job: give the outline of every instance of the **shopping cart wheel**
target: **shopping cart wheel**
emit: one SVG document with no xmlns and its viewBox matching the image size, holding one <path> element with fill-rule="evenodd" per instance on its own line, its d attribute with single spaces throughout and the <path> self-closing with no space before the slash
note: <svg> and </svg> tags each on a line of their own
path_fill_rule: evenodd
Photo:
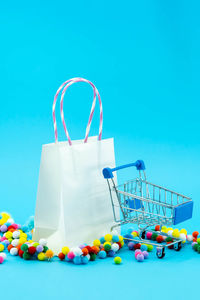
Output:
<svg viewBox="0 0 200 300">
<path fill-rule="evenodd" d="M 181 241 L 175 244 L 174 245 L 174 250 L 176 251 L 180 251 L 182 247 L 182 245 Z"/>
<path fill-rule="evenodd" d="M 164 258 L 165 254 L 165 248 L 157 248 L 157 250 L 156 254 L 159 259 L 160 259 Z"/>
<path fill-rule="evenodd" d="M 141 239 L 145 239 L 146 235 L 146 231 L 144 230 L 141 234 Z"/>
</svg>

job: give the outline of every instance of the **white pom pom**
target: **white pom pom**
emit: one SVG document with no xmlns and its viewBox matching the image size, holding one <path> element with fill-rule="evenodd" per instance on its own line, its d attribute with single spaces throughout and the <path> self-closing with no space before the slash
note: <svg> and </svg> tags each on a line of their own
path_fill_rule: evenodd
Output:
<svg viewBox="0 0 200 300">
<path fill-rule="evenodd" d="M 119 245 L 117 243 L 113 243 L 111 247 L 111 249 L 115 252 L 117 252 L 119 249 Z"/>
<path fill-rule="evenodd" d="M 44 239 L 40 239 L 39 242 L 40 245 L 45 246 L 47 245 L 47 241 Z"/>
<path fill-rule="evenodd" d="M 172 237 L 173 231 L 174 230 L 170 230 L 167 232 L 168 236 Z"/>
<path fill-rule="evenodd" d="M 11 218 L 9 218 L 6 223 L 14 224 L 14 220 Z"/>
<path fill-rule="evenodd" d="M 180 234 L 179 238 L 183 241 L 186 241 L 186 235 L 184 233 L 180 233 Z"/>
<path fill-rule="evenodd" d="M 4 258 L 4 261 L 7 257 L 6 253 L 2 252 L 1 254 L 0 252 L 0 256 Z"/>
<path fill-rule="evenodd" d="M 19 244 L 19 239 L 14 239 L 11 243 L 14 247 L 18 246 Z"/>
<path fill-rule="evenodd" d="M 187 240 L 188 242 L 192 242 L 193 240 L 193 236 L 191 235 L 187 235 Z"/>
<path fill-rule="evenodd" d="M 79 247 L 75 247 L 74 249 L 73 247 L 73 252 L 75 256 L 80 256 L 84 253 L 82 251 Z"/>
<path fill-rule="evenodd" d="M 16 239 L 20 237 L 20 232 L 18 231 L 14 231 L 12 235 L 14 239 Z"/>
<path fill-rule="evenodd" d="M 18 249 L 13 247 L 13 248 L 10 249 L 10 254 L 15 256 L 18 255 Z"/>
</svg>

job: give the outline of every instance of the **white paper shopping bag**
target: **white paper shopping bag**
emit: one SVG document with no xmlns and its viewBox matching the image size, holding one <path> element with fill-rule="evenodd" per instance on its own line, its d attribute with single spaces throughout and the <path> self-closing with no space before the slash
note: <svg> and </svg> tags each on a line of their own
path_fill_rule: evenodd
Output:
<svg viewBox="0 0 200 300">
<path fill-rule="evenodd" d="M 43 145 L 42 151 L 35 216 L 35 225 L 34 240 L 39 240 L 41 237 L 47 239 L 48 246 L 56 252 L 60 251 L 62 247 L 66 245 L 70 247 L 77 246 L 81 243 L 91 243 L 94 239 L 99 237 L 109 231 L 113 223 L 113 213 L 108 190 L 107 184 L 102 175 L 102 169 L 107 166 L 115 167 L 115 162 L 113 138 L 102 140 L 102 131 L 103 115 L 101 99 L 98 91 L 94 85 L 88 80 L 80 78 L 74 78 L 62 84 L 55 96 L 53 106 L 53 114 L 55 137 L 55 143 Z M 94 93 L 93 102 L 84 140 L 71 141 L 64 118 L 63 107 L 63 102 L 65 93 L 69 86 L 80 81 L 88 83 L 92 86 Z M 57 97 L 63 87 L 60 104 L 61 113 L 61 117 L 68 142 L 58 142 L 57 129 L 55 115 L 55 108 Z M 88 137 L 97 97 L 100 105 L 100 124 L 98 137 Z"/>
</svg>

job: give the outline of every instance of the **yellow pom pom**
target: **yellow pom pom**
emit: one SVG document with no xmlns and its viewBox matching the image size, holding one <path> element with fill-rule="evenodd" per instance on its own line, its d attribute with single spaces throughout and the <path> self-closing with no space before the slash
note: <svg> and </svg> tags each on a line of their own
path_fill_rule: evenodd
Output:
<svg viewBox="0 0 200 300">
<path fill-rule="evenodd" d="M 48 249 L 45 254 L 46 257 L 50 260 L 54 255 L 53 251 L 49 249 Z M 64 247 L 67 248 L 69 247 Z"/>
<path fill-rule="evenodd" d="M 38 260 L 43 261 L 45 260 L 45 254 L 42 252 L 38 254 L 38 257 L 37 255 Z"/>
<path fill-rule="evenodd" d="M 183 234 L 187 235 L 187 230 L 186 229 L 182 229 L 181 228 L 180 233 L 185 233 Z"/>
<path fill-rule="evenodd" d="M 19 244 L 23 244 L 27 242 L 27 239 L 23 237 L 22 236 L 19 240 Z"/>
<path fill-rule="evenodd" d="M 161 231 L 162 232 L 166 233 L 167 227 L 166 226 L 162 226 Z"/>
<path fill-rule="evenodd" d="M 0 252 L 3 252 L 4 250 L 4 245 L 2 244 L 0 244 Z"/>
<path fill-rule="evenodd" d="M 34 244 L 33 240 L 28 240 L 28 243 L 32 244 L 33 242 Z"/>
<path fill-rule="evenodd" d="M 8 239 L 12 238 L 12 232 L 8 231 L 5 233 L 5 237 Z"/>
<path fill-rule="evenodd" d="M 138 236 L 136 232 L 134 230 L 131 234 L 134 236 L 132 237 L 137 237 Z"/>
<path fill-rule="evenodd" d="M 123 238 L 120 234 L 119 236 L 119 242 L 121 243 L 123 240 Z"/>
<path fill-rule="evenodd" d="M 23 232 L 20 234 L 20 238 L 26 238 L 27 240 L 27 234 Z"/>
<path fill-rule="evenodd" d="M 166 229 L 166 233 L 169 233 L 167 232 L 174 229 L 169 227 Z"/>
<path fill-rule="evenodd" d="M 97 239 L 93 241 L 93 245 L 99 247 L 101 243 L 100 240 Z"/>
<path fill-rule="evenodd" d="M 102 245 L 105 247 L 106 245 L 110 245 L 111 247 L 111 243 L 110 242 L 106 242 Z"/>
<path fill-rule="evenodd" d="M 180 234 L 179 230 L 178 229 L 174 229 L 172 235 L 174 238 L 179 238 Z"/>
<path fill-rule="evenodd" d="M 105 237 L 104 237 L 107 242 L 111 242 L 112 240 L 112 235 L 110 234 L 106 234 Z"/>
<path fill-rule="evenodd" d="M 62 253 L 65 255 L 67 255 L 68 254 L 70 250 L 69 247 L 63 247 L 62 249 Z"/>
</svg>

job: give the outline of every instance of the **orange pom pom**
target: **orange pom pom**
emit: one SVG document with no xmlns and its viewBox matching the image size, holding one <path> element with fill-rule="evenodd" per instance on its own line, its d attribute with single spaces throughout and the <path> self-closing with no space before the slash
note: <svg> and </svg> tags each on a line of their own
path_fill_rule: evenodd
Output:
<svg viewBox="0 0 200 300">
<path fill-rule="evenodd" d="M 83 248 L 82 250 L 83 256 L 89 255 L 88 254 L 89 252 L 87 248 Z"/>
<path fill-rule="evenodd" d="M 9 246 L 8 244 L 7 250 L 8 248 L 9 253 L 10 251 L 13 247 L 13 245 L 11 243 Z"/>
<path fill-rule="evenodd" d="M 155 231 L 160 231 L 160 225 L 156 225 L 155 227 Z"/>
<path fill-rule="evenodd" d="M 99 250 L 100 251 L 99 247 L 95 246 L 90 247 L 92 248 L 92 252 L 95 254 L 98 254 Z"/>
</svg>

